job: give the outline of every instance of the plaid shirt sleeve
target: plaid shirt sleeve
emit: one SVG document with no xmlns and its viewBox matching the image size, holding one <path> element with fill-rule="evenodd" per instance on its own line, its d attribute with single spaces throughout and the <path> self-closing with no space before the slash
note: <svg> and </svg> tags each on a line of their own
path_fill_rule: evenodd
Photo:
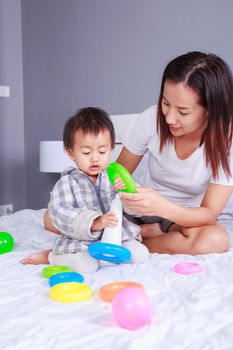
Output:
<svg viewBox="0 0 233 350">
<path fill-rule="evenodd" d="M 86 182 L 80 179 L 78 187 L 76 181 L 68 173 L 60 178 L 58 182 L 55 185 L 52 191 L 49 206 L 49 211 L 51 219 L 55 227 L 64 235 L 70 238 L 74 238 L 80 240 L 95 240 L 99 238 L 103 231 L 97 231 L 91 232 L 90 228 L 94 219 L 102 215 L 103 212 L 88 208 L 94 208 L 93 201 L 93 195 L 91 195 L 91 191 L 86 191 Z M 86 193 L 90 193 L 88 199 Z"/>
</svg>

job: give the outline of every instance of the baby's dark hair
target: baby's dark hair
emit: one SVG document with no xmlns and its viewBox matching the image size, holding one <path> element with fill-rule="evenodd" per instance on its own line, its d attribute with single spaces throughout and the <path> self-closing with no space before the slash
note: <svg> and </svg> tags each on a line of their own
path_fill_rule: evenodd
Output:
<svg viewBox="0 0 233 350">
<path fill-rule="evenodd" d="M 111 145 L 114 149 L 115 141 L 115 134 L 114 127 L 109 115 L 103 110 L 98 108 L 91 107 L 87 107 L 77 111 L 76 114 L 66 121 L 63 132 L 63 143 L 65 149 L 73 149 L 74 135 L 80 129 L 84 134 L 91 133 L 97 136 L 101 131 L 106 130 L 110 131 Z"/>
</svg>

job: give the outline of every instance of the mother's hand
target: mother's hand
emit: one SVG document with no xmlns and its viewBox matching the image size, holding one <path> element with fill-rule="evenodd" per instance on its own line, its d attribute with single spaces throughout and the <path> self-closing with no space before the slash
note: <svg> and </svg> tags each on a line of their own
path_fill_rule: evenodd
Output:
<svg viewBox="0 0 233 350">
<path fill-rule="evenodd" d="M 136 214 L 151 216 L 160 216 L 164 217 L 164 216 L 168 202 L 166 199 L 153 189 L 141 187 L 137 187 L 137 193 L 128 193 L 120 192 L 120 196 L 124 203 L 126 207 L 132 210 Z"/>
</svg>

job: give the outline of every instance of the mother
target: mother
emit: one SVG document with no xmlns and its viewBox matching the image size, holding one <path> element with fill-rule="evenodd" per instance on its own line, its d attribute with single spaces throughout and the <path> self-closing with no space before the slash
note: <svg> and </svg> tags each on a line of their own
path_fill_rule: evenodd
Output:
<svg viewBox="0 0 233 350">
<path fill-rule="evenodd" d="M 121 193 L 121 197 L 127 206 L 135 212 L 144 216 L 157 216 L 152 220 L 158 223 L 142 225 L 142 234 L 145 244 L 151 252 L 170 253 L 186 253 L 191 254 L 220 253 L 228 250 L 229 242 L 226 230 L 218 221 L 218 217 L 222 212 L 233 191 L 233 150 L 232 146 L 233 128 L 233 79 L 231 70 L 221 58 L 213 54 L 207 54 L 200 52 L 191 52 L 173 59 L 166 67 L 162 78 L 161 89 L 157 108 L 153 106 L 142 113 L 139 119 L 125 131 L 122 137 L 123 149 L 117 161 L 123 165 L 132 173 L 135 169 L 147 151 L 149 156 L 147 181 L 144 187 L 139 188 L 136 194 Z"/>
</svg>

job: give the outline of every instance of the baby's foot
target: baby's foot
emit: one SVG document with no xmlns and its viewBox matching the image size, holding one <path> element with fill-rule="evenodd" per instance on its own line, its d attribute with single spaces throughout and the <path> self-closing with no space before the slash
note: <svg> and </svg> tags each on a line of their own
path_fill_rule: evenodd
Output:
<svg viewBox="0 0 233 350">
<path fill-rule="evenodd" d="M 142 224 L 141 227 L 141 232 L 140 232 L 143 239 L 151 238 L 159 236 L 164 234 L 159 223 L 155 223 L 151 224 Z"/>
<path fill-rule="evenodd" d="M 21 260 L 20 263 L 25 264 L 32 264 L 36 265 L 41 264 L 49 264 L 48 257 L 48 255 L 51 250 L 46 250 L 48 251 L 44 251 L 33 254 Z"/>
</svg>

